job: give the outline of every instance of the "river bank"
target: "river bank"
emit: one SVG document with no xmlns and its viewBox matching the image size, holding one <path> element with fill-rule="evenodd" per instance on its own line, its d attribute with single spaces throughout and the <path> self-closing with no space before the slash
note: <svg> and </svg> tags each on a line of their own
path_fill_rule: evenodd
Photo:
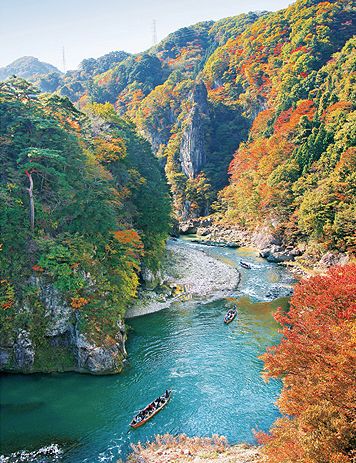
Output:
<svg viewBox="0 0 356 463">
<path fill-rule="evenodd" d="M 200 299 L 210 302 L 227 296 L 236 289 L 240 281 L 240 274 L 236 268 L 210 255 L 202 249 L 179 240 L 169 240 L 167 244 L 167 254 L 160 274 L 157 278 L 158 284 L 152 288 L 147 287 L 140 292 L 138 300 L 126 313 L 126 318 L 130 318 L 156 312 L 169 307 L 176 302 Z"/>
<path fill-rule="evenodd" d="M 282 264 L 288 267 L 293 274 L 299 277 L 308 277 L 316 274 L 323 273 L 329 268 L 336 265 L 345 265 L 352 259 L 352 255 L 338 251 L 328 251 L 321 243 L 313 242 L 308 243 L 300 242 L 289 242 L 278 227 L 271 224 L 267 224 L 257 227 L 253 230 L 248 230 L 240 226 L 227 224 L 221 222 L 214 216 L 209 216 L 189 220 L 181 223 L 179 230 L 182 235 L 195 235 L 197 243 L 208 245 L 214 245 L 232 247 L 242 247 L 246 246 L 255 248 L 261 257 L 272 263 Z"/>
<path fill-rule="evenodd" d="M 168 435 L 157 436 L 153 442 L 143 446 L 139 444 L 133 446 L 133 452 L 128 459 L 126 463 L 262 463 L 262 458 L 259 447 L 243 444 L 230 446 L 227 442 L 227 438 L 215 436 L 211 439 L 207 438 L 189 438 L 184 435 L 176 437 Z"/>
</svg>

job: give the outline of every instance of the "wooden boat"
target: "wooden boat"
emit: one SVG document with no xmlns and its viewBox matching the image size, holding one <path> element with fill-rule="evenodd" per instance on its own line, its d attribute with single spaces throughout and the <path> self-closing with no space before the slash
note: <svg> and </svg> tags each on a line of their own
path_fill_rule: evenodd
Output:
<svg viewBox="0 0 356 463">
<path fill-rule="evenodd" d="M 224 323 L 227 324 L 231 323 L 235 318 L 237 314 L 237 308 L 235 307 L 234 309 L 230 309 L 226 314 L 224 318 Z"/>
<path fill-rule="evenodd" d="M 240 263 L 241 267 L 242 267 L 246 269 L 251 269 L 251 265 L 249 263 L 242 261 L 240 261 Z"/>
<path fill-rule="evenodd" d="M 143 409 L 134 417 L 130 423 L 131 428 L 137 428 L 143 425 L 166 406 L 170 399 L 172 394 L 172 390 L 168 390 L 168 398 L 165 394 L 156 399 L 149 404 Z M 158 407 L 154 404 L 158 399 L 164 400 Z M 141 415 L 145 417 L 143 419 Z M 147 414 L 144 412 L 148 412 Z"/>
</svg>

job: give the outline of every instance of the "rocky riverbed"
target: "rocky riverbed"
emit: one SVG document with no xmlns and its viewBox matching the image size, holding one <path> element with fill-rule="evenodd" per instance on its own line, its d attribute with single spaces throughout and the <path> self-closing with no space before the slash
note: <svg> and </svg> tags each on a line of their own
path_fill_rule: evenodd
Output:
<svg viewBox="0 0 356 463">
<path fill-rule="evenodd" d="M 170 240 L 167 244 L 167 255 L 160 274 L 153 276 L 149 274 L 144 275 L 147 281 L 146 288 L 141 292 L 137 301 L 127 312 L 126 317 L 129 318 L 155 312 L 166 308 L 175 302 L 198 299 L 210 301 L 227 296 L 238 287 L 240 275 L 237 269 L 222 261 L 209 255 L 198 247 L 178 240 Z"/>
<path fill-rule="evenodd" d="M 248 230 L 240 226 L 222 223 L 215 216 L 208 216 L 188 220 L 179 224 L 179 232 L 182 234 L 191 234 L 196 235 L 197 242 L 208 245 L 235 247 L 246 246 L 256 248 L 262 258 L 265 258 L 268 262 L 286 264 L 294 274 L 305 277 L 315 274 L 324 272 L 333 265 L 345 265 L 350 259 L 349 255 L 340 251 L 328 252 L 323 246 L 309 245 L 303 242 L 294 243 L 286 242 L 286 238 L 278 229 L 278 224 L 271 223 L 256 227 L 255 230 Z"/>
</svg>

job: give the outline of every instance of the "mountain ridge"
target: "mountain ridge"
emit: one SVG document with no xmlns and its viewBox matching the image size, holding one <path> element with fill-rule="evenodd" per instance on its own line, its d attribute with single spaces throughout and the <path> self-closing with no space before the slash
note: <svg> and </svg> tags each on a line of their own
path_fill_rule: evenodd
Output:
<svg viewBox="0 0 356 463">
<path fill-rule="evenodd" d="M 9 77 L 13 75 L 23 78 L 32 79 L 36 76 L 51 73 L 63 74 L 60 70 L 51 64 L 41 61 L 37 58 L 32 56 L 22 56 L 9 64 L 5 66 L 0 68 L 0 80 L 4 80 Z"/>
</svg>

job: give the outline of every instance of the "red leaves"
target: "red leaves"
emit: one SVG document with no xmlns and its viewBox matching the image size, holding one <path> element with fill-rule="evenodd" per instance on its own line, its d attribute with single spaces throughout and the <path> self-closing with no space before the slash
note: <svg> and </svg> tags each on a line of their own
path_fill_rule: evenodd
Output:
<svg viewBox="0 0 356 463">
<path fill-rule="evenodd" d="M 307 53 L 308 49 L 307 51 L 307 47 L 303 46 L 300 46 L 291 51 L 291 54 L 295 53 L 300 51 L 304 53 Z"/>
<path fill-rule="evenodd" d="M 276 320 L 282 325 L 283 338 L 280 344 L 269 349 L 262 357 L 265 363 L 264 376 L 269 377 L 282 377 L 284 385 L 278 404 L 282 412 L 292 418 L 284 418 L 275 423 L 270 436 L 258 436 L 265 444 L 265 452 L 269 457 L 268 461 L 277 463 L 295 460 L 285 460 L 286 456 L 299 453 L 299 463 L 310 463 L 326 461 L 332 454 L 335 461 L 351 461 L 348 457 L 355 399 L 354 385 L 355 381 L 354 371 L 356 362 L 355 348 L 356 288 L 356 264 L 350 264 L 343 267 L 332 267 L 327 274 L 304 280 L 296 287 L 289 312 L 284 313 L 280 308 L 275 315 Z"/>
<path fill-rule="evenodd" d="M 35 266 L 32 266 L 32 270 L 36 271 L 37 272 L 43 272 L 44 270 L 41 266 L 37 265 L 33 265 Z"/>
</svg>

